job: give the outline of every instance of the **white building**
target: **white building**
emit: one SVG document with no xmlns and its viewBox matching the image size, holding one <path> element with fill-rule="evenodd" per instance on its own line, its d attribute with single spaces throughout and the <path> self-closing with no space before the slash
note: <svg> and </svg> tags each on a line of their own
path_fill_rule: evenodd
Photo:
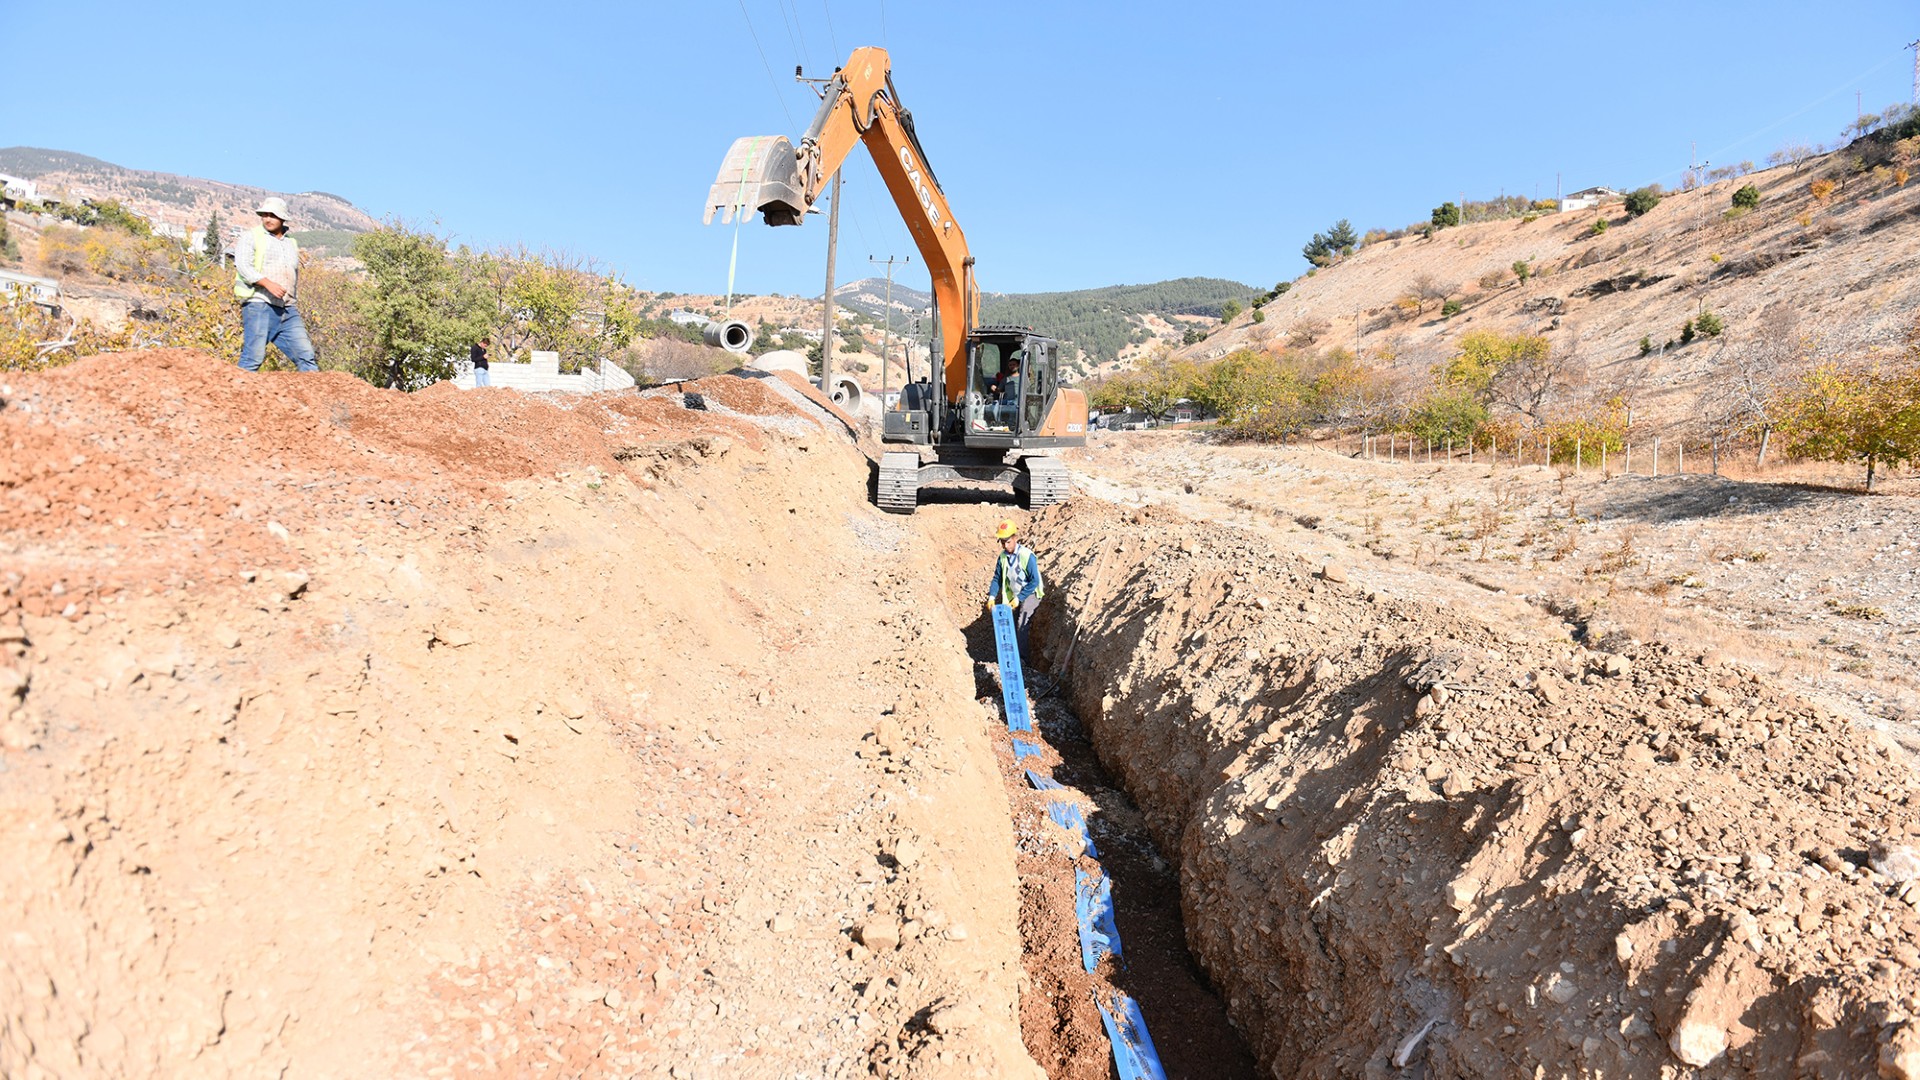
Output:
<svg viewBox="0 0 1920 1080">
<path fill-rule="evenodd" d="M 552 391 L 582 393 L 633 388 L 636 384 L 632 376 L 621 367 L 603 359 L 596 367 L 583 369 L 579 374 L 567 375 L 559 372 L 559 352 L 534 350 L 528 363 L 492 361 L 489 366 L 490 383 L 493 388 L 508 388 L 531 392 Z M 461 362 L 459 374 L 451 381 L 461 389 L 475 389 L 471 364 Z"/>
<path fill-rule="evenodd" d="M 1604 186 L 1596 186 L 1574 192 L 1562 198 L 1559 203 L 1559 211 L 1564 212 L 1595 207 L 1605 201 L 1624 197 L 1623 193 Z"/>
<path fill-rule="evenodd" d="M 0 297 L 24 296 L 32 302 L 56 312 L 61 308 L 61 288 L 57 280 L 33 276 L 16 272 L 0 270 Z"/>
<path fill-rule="evenodd" d="M 709 325 L 712 321 L 709 317 L 682 309 L 676 308 L 671 311 L 668 316 L 669 320 L 679 325 L 691 325 L 703 328 Z"/>
<path fill-rule="evenodd" d="M 37 186 L 34 181 L 0 173 L 0 191 L 9 200 L 39 202 L 39 197 Z"/>
</svg>

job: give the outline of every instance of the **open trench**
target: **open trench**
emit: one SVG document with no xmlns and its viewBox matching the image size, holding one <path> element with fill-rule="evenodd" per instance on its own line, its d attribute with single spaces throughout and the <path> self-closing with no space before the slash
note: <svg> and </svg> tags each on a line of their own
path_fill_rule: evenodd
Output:
<svg viewBox="0 0 1920 1080">
<path fill-rule="evenodd" d="M 1029 1052 L 1054 1080 L 1106 1080 L 1114 1073 L 1108 1038 L 1095 1003 L 1122 992 L 1138 1002 L 1168 1078 L 1236 1080 L 1259 1075 L 1254 1059 L 1186 944 L 1177 866 L 1160 852 L 1148 831 L 1146 819 L 1106 769 L 1069 699 L 1069 683 L 1049 673 L 1058 660 L 1043 654 L 1030 666 L 1027 683 L 1041 754 L 1019 759 L 1009 749 L 998 707 L 1001 692 L 992 625 L 981 605 L 983 567 L 990 568 L 994 545 L 975 542 L 992 521 L 1011 512 L 1006 505 L 977 506 L 980 493 L 969 491 L 963 504 L 921 512 L 942 525 L 924 529 L 941 550 L 948 608 L 963 633 L 974 671 L 976 699 L 992 705 L 995 753 L 1015 817 L 1021 927 L 1027 983 L 1021 998 L 1021 1026 Z M 1093 973 L 1085 972 L 1075 920 L 1074 866 L 1093 868 L 1092 859 L 1062 856 L 1061 835 L 1025 776 L 1029 768 L 1065 784 L 1081 806 L 1103 870 L 1110 879 L 1123 960 L 1104 959 Z"/>
</svg>

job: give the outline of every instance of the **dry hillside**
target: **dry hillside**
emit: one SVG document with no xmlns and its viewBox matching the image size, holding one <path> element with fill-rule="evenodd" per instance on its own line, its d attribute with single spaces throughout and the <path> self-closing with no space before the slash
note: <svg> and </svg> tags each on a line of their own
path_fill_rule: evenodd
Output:
<svg viewBox="0 0 1920 1080">
<path fill-rule="evenodd" d="M 1911 325 L 1919 294 L 1913 272 L 1920 267 L 1920 185 L 1900 185 L 1869 173 L 1848 177 L 1847 150 L 1792 168 L 1784 166 L 1667 195 L 1649 214 L 1631 219 L 1617 200 L 1594 209 L 1441 229 L 1429 239 L 1412 236 L 1369 245 L 1336 265 L 1295 281 L 1292 289 L 1266 306 L 1262 324 L 1244 312 L 1231 326 L 1181 354 L 1204 360 L 1246 346 L 1271 348 L 1312 338 L 1317 347 L 1347 346 L 1409 376 L 1422 376 L 1466 332 L 1485 328 L 1546 334 L 1559 352 L 1577 352 L 1586 369 L 1587 393 L 1625 394 L 1645 421 L 1682 430 L 1723 359 L 1721 349 L 1751 341 L 1761 333 L 1761 313 L 1773 303 L 1789 304 L 1803 328 L 1843 331 L 1849 339 L 1893 337 Z M 1724 336 L 1662 349 L 1703 308 L 1725 320 Z M 1441 319 L 1436 298 L 1415 315 L 1395 305 L 1424 284 L 1445 292 L 1464 306 L 1454 318 Z M 1729 219 L 1732 192 L 1748 182 L 1758 187 L 1763 200 L 1752 212 Z M 1836 191 L 1825 200 L 1814 198 L 1809 183 L 1823 177 L 1836 178 Z M 1521 284 L 1510 268 L 1524 260 L 1534 276 Z M 1639 342 L 1650 337 L 1656 352 L 1642 359 Z M 1597 236 L 1591 228 L 1602 217 L 1612 224 Z"/>
</svg>

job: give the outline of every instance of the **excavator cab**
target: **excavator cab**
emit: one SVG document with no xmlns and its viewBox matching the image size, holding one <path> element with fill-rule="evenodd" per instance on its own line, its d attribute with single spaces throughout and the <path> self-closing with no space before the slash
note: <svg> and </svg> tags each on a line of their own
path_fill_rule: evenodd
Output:
<svg viewBox="0 0 1920 1080">
<path fill-rule="evenodd" d="M 990 448 L 1018 445 L 1005 441 L 1038 432 L 1047 416 L 1053 391 L 1057 389 L 1058 342 L 1023 327 L 989 326 L 970 333 L 967 345 L 969 377 L 965 394 L 957 410 L 960 431 L 950 433 L 961 436 L 966 445 Z"/>
</svg>

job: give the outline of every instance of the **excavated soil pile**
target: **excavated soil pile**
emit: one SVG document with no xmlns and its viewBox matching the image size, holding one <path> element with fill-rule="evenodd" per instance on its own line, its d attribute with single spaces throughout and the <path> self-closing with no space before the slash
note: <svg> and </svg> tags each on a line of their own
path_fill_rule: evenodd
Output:
<svg viewBox="0 0 1920 1080">
<path fill-rule="evenodd" d="M 1909 765 L 1891 745 L 1740 670 L 1653 645 L 1607 654 L 1477 622 L 1466 613 L 1381 596 L 1337 564 L 1312 563 L 1258 538 L 1156 509 L 1129 512 L 1084 499 L 1037 515 L 1035 534 L 1063 608 L 1041 630 L 1053 656 L 1071 655 L 1072 697 L 1106 764 L 1139 803 L 1162 849 L 1179 860 L 1188 939 L 1261 1059 L 1276 1077 L 1397 1076 L 1404 1065 L 1428 1076 L 1920 1076 L 1920 928 L 1916 809 Z"/>
<path fill-rule="evenodd" d="M 0 379 L 0 908 L 0 1076 L 1036 1076 L 1017 1018 L 1020 950 L 1012 825 L 960 633 L 908 600 L 938 586 L 915 561 L 913 528 L 865 505 L 867 465 L 835 418 L 791 387 L 726 376 L 660 391 L 546 399 L 509 391 L 389 393 L 337 375 L 245 375 L 196 353 L 102 355 L 51 373 Z"/>
</svg>

